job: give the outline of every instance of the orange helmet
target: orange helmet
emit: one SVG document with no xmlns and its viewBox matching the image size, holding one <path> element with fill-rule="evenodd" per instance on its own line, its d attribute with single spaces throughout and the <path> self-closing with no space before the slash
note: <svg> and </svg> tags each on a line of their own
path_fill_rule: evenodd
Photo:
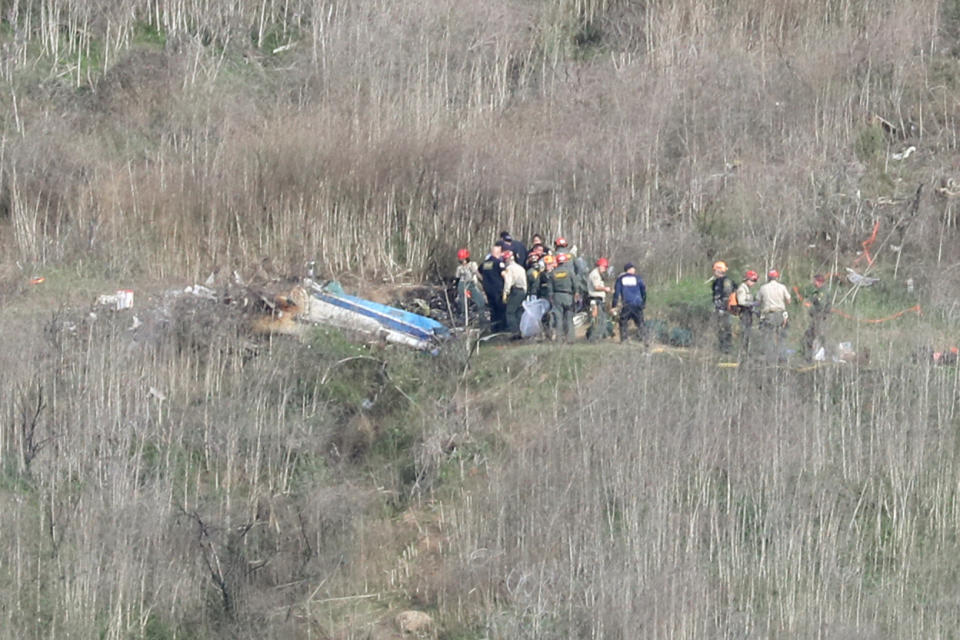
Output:
<svg viewBox="0 0 960 640">
<path fill-rule="evenodd" d="M 719 271 L 723 273 L 727 272 L 728 268 L 725 262 L 721 261 L 716 261 L 713 265 L 713 271 Z"/>
<path fill-rule="evenodd" d="M 461 260 L 466 260 L 470 258 L 470 254 L 469 250 L 465 248 L 458 249 L 457 256 L 458 260 L 463 261 Z"/>
<path fill-rule="evenodd" d="M 751 280 L 756 281 L 760 278 L 759 277 L 757 272 L 753 270 L 747 270 L 744 276 L 745 280 Z"/>
<path fill-rule="evenodd" d="M 566 263 L 569 259 L 570 258 L 569 254 L 563 253 L 559 253 L 556 258 L 557 262 L 561 264 Z"/>
<path fill-rule="evenodd" d="M 564 237 L 561 236 L 556 238 L 555 243 L 555 247 L 565 247 L 569 246 L 567 241 Z"/>
<path fill-rule="evenodd" d="M 601 257 L 596 261 L 596 265 L 602 269 L 606 269 L 609 265 L 609 263 L 607 259 L 603 257 Z"/>
<path fill-rule="evenodd" d="M 548 254 L 542 257 L 545 264 L 550 265 L 548 264 L 553 264 L 556 262 L 556 258 L 551 254 Z"/>
</svg>

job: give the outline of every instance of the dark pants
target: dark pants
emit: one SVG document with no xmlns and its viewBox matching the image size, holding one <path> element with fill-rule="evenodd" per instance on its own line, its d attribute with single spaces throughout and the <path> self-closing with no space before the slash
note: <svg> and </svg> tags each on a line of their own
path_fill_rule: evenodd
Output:
<svg viewBox="0 0 960 640">
<path fill-rule="evenodd" d="M 604 300 L 599 298 L 590 298 L 590 305 L 591 323 L 587 333 L 588 340 L 593 341 L 597 341 L 605 338 L 611 335 L 612 328 L 609 325 L 609 319 L 604 304 Z"/>
<path fill-rule="evenodd" d="M 507 329 L 506 306 L 502 299 L 502 290 L 496 291 L 491 291 L 486 291 L 490 313 L 491 324 L 490 328 L 491 332 L 496 333 L 502 332 Z"/>
<path fill-rule="evenodd" d="M 479 286 L 474 282 L 458 284 L 458 299 L 460 300 L 461 310 L 465 319 L 472 318 L 481 324 L 485 323 L 484 316 L 486 309 L 486 303 L 484 294 Z"/>
<path fill-rule="evenodd" d="M 808 360 L 812 360 L 818 347 L 826 347 L 826 341 L 824 335 L 824 330 L 826 322 L 826 315 L 816 314 L 811 314 L 809 326 L 804 334 L 804 344 L 805 356 Z"/>
<path fill-rule="evenodd" d="M 639 337 L 647 344 L 648 340 L 647 332 L 644 319 L 644 308 L 640 306 L 624 305 L 620 312 L 619 321 L 620 341 L 624 342 L 628 339 L 629 323 L 632 319 L 637 327 Z"/>
<path fill-rule="evenodd" d="M 520 322 L 523 311 L 522 304 L 526 297 L 526 291 L 518 287 L 513 287 L 510 292 L 507 301 L 505 309 L 507 325 L 507 330 L 516 335 L 520 335 Z"/>
<path fill-rule="evenodd" d="M 716 309 L 715 312 L 717 326 L 718 344 L 718 349 L 723 353 L 729 353 L 732 345 L 732 337 L 731 316 L 726 310 Z"/>
<path fill-rule="evenodd" d="M 787 321 L 784 317 L 782 312 L 774 312 L 761 317 L 760 326 L 761 330 L 764 335 L 765 349 L 765 356 L 768 363 L 776 363 L 783 359 L 783 345 L 786 338 L 787 328 Z"/>
<path fill-rule="evenodd" d="M 741 331 L 741 355 L 745 358 L 749 356 L 750 346 L 753 331 L 754 315 L 750 309 L 743 309 L 739 315 Z"/>
<path fill-rule="evenodd" d="M 573 341 L 575 338 L 575 327 L 573 322 L 573 318 L 575 302 L 573 294 L 564 293 L 555 293 L 552 302 L 552 307 L 554 328 L 560 338 L 566 341 Z"/>
</svg>

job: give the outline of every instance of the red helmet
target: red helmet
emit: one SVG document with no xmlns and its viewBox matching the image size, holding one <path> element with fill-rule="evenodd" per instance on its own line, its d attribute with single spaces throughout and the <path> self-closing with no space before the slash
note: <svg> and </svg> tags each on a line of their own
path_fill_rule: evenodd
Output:
<svg viewBox="0 0 960 640">
<path fill-rule="evenodd" d="M 556 238 L 555 243 L 555 247 L 565 247 L 569 246 L 567 241 L 564 237 L 561 236 Z"/>
<path fill-rule="evenodd" d="M 513 259 L 514 255 L 513 251 L 509 250 L 504 250 L 502 253 L 502 258 L 505 260 Z"/>
<path fill-rule="evenodd" d="M 557 262 L 561 264 L 566 263 L 569 259 L 570 258 L 569 254 L 565 253 L 561 253 L 556 256 L 556 258 Z"/>
<path fill-rule="evenodd" d="M 774 269 L 771 269 L 768 273 L 767 275 L 769 279 L 777 279 L 781 276 L 780 275 L 778 271 Z"/>
<path fill-rule="evenodd" d="M 747 270 L 744 276 L 745 280 L 751 280 L 756 281 L 760 278 L 759 277 L 757 272 L 753 270 Z"/>
<path fill-rule="evenodd" d="M 609 265 L 609 263 L 607 259 L 603 257 L 601 257 L 596 261 L 596 265 L 601 268 L 606 269 Z"/>
<path fill-rule="evenodd" d="M 463 261 L 461 260 L 466 260 L 470 258 L 470 254 L 469 250 L 465 248 L 458 249 L 457 256 L 458 260 Z"/>
</svg>

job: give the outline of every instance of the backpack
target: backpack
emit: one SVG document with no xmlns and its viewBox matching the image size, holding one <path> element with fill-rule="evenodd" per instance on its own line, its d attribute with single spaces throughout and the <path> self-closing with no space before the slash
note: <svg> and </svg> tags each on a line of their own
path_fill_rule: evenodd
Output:
<svg viewBox="0 0 960 640">
<path fill-rule="evenodd" d="M 736 285 L 734 285 L 734 289 L 729 295 L 727 301 L 727 312 L 732 315 L 739 315 L 742 309 L 738 302 L 736 294 Z"/>
</svg>

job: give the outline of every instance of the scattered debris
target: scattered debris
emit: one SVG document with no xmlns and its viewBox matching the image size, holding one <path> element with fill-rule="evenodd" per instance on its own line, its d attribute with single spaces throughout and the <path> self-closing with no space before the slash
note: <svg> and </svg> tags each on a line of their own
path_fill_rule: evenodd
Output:
<svg viewBox="0 0 960 640">
<path fill-rule="evenodd" d="M 103 294 L 97 297 L 96 302 L 96 306 L 110 307 L 118 311 L 133 308 L 134 294 L 133 290 L 118 290 L 113 294 Z"/>
<path fill-rule="evenodd" d="M 395 623 L 398 629 L 403 633 L 417 633 L 428 630 L 433 624 L 433 618 L 424 612 L 415 610 L 407 610 L 398 614 L 395 618 Z"/>
<path fill-rule="evenodd" d="M 862 275 L 847 266 L 846 270 L 848 273 L 847 277 L 848 281 L 857 286 L 868 287 L 880 281 L 878 278 Z"/>
<path fill-rule="evenodd" d="M 45 278 L 42 276 L 34 276 L 29 280 L 29 284 L 34 285 L 36 285 L 41 284 L 45 282 Z"/>
<path fill-rule="evenodd" d="M 916 147 L 911 145 L 901 152 L 891 154 L 890 157 L 893 160 L 898 160 L 898 161 L 907 159 L 912 153 L 916 151 Z"/>
</svg>

